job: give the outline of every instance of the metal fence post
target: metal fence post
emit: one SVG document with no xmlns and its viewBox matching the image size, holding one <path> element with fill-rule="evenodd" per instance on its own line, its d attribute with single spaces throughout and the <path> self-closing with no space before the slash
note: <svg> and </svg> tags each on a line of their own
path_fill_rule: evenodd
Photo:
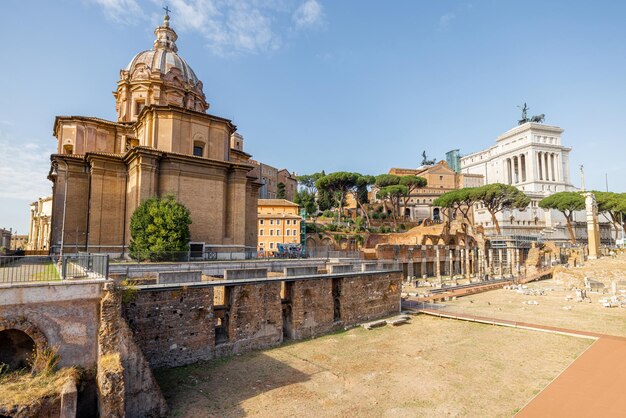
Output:
<svg viewBox="0 0 626 418">
<path fill-rule="evenodd" d="M 109 273 L 109 254 L 106 254 L 105 257 L 105 264 L 104 273 L 105 271 L 104 278 L 107 279 L 108 279 Z"/>
<path fill-rule="evenodd" d="M 62 265 L 61 272 L 61 279 L 64 280 L 66 279 L 67 260 L 67 256 L 65 255 L 64 255 L 62 256 L 61 257 L 61 261 Z"/>
</svg>

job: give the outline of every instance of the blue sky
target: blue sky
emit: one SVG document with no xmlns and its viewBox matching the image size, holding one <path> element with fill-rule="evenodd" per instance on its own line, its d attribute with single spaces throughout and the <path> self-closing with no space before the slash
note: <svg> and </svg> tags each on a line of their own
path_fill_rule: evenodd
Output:
<svg viewBox="0 0 626 418">
<path fill-rule="evenodd" d="M 170 0 L 171 26 L 179 33 L 178 50 L 203 82 L 211 113 L 232 119 L 244 136 L 246 150 L 259 160 L 300 173 L 346 170 L 375 174 L 385 172 L 391 167 L 414 167 L 420 164 L 422 151 L 441 159 L 448 150 L 458 148 L 465 154 L 491 146 L 498 135 L 514 126 L 519 116 L 517 105 L 527 101 L 533 114 L 546 113 L 546 123 L 564 127 L 563 143 L 571 148 L 572 177 L 579 186 L 578 164 L 585 164 L 586 187 L 603 189 L 607 172 L 611 190 L 626 191 L 626 177 L 622 173 L 626 90 L 626 1 L 518 1 L 496 0 L 457 1 L 433 0 L 380 1 L 268 0 Z M 113 92 L 121 70 L 137 52 L 151 48 L 154 28 L 162 19 L 162 0 L 74 0 L 40 1 L 6 0 L 2 2 L 2 68 L 0 84 L 0 227 L 12 227 L 25 234 L 28 221 L 28 203 L 50 192 L 51 183 L 46 179 L 50 155 L 55 149 L 52 126 L 55 115 L 84 115 L 115 119 Z"/>
</svg>

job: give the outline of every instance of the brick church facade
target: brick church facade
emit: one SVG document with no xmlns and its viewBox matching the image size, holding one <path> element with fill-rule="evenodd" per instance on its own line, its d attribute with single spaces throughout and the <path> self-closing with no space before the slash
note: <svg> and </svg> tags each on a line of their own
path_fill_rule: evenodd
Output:
<svg viewBox="0 0 626 418">
<path fill-rule="evenodd" d="M 118 120 L 114 122 L 93 117 L 58 116 L 54 124 L 54 134 L 58 142 L 57 154 L 52 154 L 49 178 L 53 183 L 53 205 L 51 239 L 52 253 L 84 251 L 125 255 L 130 241 L 130 219 L 137 206 L 148 197 L 172 194 L 191 211 L 191 239 L 195 257 L 244 258 L 257 252 L 257 203 L 260 185 L 249 173 L 253 166 L 249 162 L 251 156 L 243 151 L 241 144 L 236 144 L 236 126 L 229 120 L 206 113 L 208 108 L 202 84 L 188 64 L 177 54 L 176 35 L 166 15 L 163 25 L 156 28 L 153 48 L 137 54 L 121 73 L 115 93 Z"/>
</svg>

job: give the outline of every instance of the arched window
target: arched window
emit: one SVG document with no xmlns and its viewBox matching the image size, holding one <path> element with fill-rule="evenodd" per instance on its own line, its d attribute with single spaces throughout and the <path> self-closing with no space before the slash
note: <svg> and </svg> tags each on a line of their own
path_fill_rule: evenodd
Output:
<svg viewBox="0 0 626 418">
<path fill-rule="evenodd" d="M 73 154 L 73 145 L 68 144 L 63 146 L 63 153 L 66 154 Z"/>
</svg>

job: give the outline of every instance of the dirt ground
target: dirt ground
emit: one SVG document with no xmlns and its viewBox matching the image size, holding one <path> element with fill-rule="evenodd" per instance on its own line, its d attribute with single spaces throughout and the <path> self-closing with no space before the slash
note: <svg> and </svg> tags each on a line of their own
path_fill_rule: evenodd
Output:
<svg viewBox="0 0 626 418">
<path fill-rule="evenodd" d="M 554 279 L 561 281 L 567 286 L 583 287 L 585 277 L 604 283 L 608 289 L 612 281 L 621 282 L 626 281 L 626 252 L 620 252 L 614 257 L 605 257 L 595 260 L 588 260 L 581 266 L 565 268 L 560 266 L 555 268 Z"/>
<path fill-rule="evenodd" d="M 605 308 L 598 300 L 608 297 L 608 294 L 586 292 L 591 302 L 576 302 L 576 295 L 574 290 L 566 290 L 570 287 L 559 279 L 543 281 L 529 283 L 526 290 L 543 290 L 544 295 L 524 295 L 512 290 L 501 289 L 465 297 L 443 303 L 448 311 L 503 319 L 594 332 L 626 337 L 626 309 L 617 307 Z M 529 301 L 539 303 L 536 305 L 528 305 Z M 567 296 L 572 296 L 573 300 L 566 300 Z"/>
<path fill-rule="evenodd" d="M 157 377 L 174 417 L 244 416 L 267 417 L 297 416 L 304 417 L 336 416 L 340 417 L 419 416 L 511 416 L 551 381 L 591 344 L 592 340 L 422 316 L 412 317 L 411 323 L 398 327 L 386 327 L 368 331 L 358 328 L 312 340 L 297 342 L 272 349 L 174 369 L 157 371 Z"/>
</svg>

